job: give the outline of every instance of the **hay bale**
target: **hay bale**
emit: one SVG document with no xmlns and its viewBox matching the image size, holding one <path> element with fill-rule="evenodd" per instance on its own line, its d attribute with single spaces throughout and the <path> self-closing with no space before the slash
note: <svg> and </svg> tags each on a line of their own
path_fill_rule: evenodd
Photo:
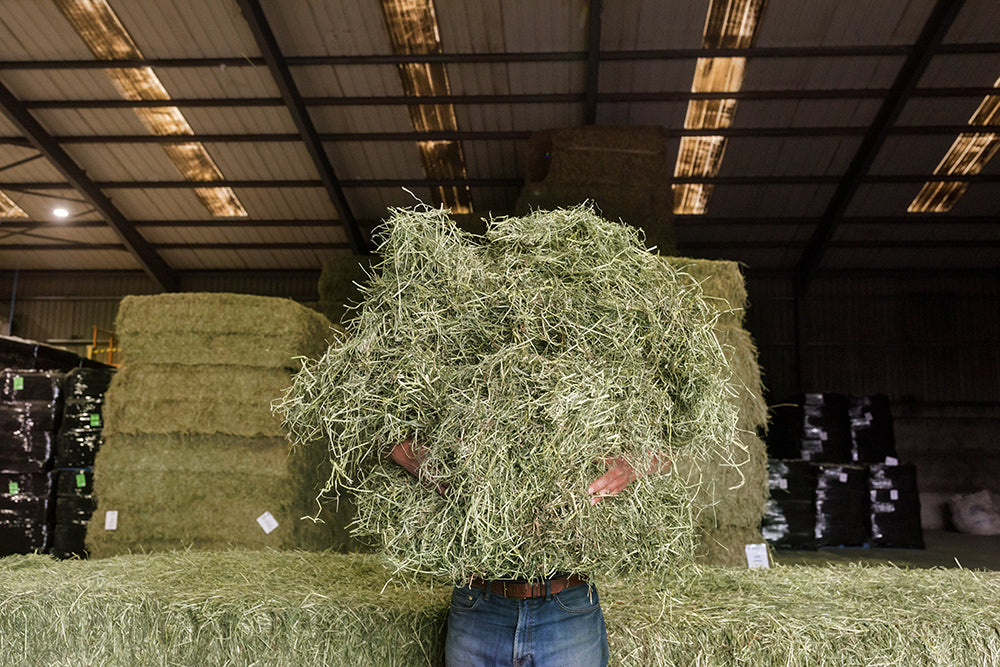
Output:
<svg viewBox="0 0 1000 667">
<path fill-rule="evenodd" d="M 758 434 L 767 431 L 768 416 L 756 347 L 751 336 L 742 326 L 748 298 L 742 275 L 736 262 L 705 260 L 667 256 L 664 260 L 701 287 L 709 304 L 718 312 L 714 333 L 724 349 L 731 370 L 730 397 L 739 412 L 739 437 L 734 446 L 731 458 L 743 465 L 710 465 L 700 471 L 710 482 L 701 485 L 699 504 L 709 509 L 702 513 L 699 525 L 699 559 L 705 563 L 734 565 L 745 562 L 744 544 L 763 542 L 760 526 L 768 498 L 766 445 Z"/>
<path fill-rule="evenodd" d="M 278 407 L 293 439 L 326 438 L 335 467 L 331 484 L 358 490 L 358 533 L 378 536 L 387 555 L 401 571 L 431 572 L 457 578 L 470 575 L 538 577 L 556 570 L 601 574 L 685 567 L 693 552 L 700 469 L 732 463 L 738 409 L 728 399 L 731 371 L 714 333 L 715 313 L 698 285 L 646 250 L 634 228 L 600 219 L 586 206 L 491 221 L 481 242 L 475 241 L 440 211 L 396 210 L 381 244 L 382 262 L 365 290 L 366 299 L 346 338 L 320 359 L 306 364 Z M 620 456 L 644 471 L 659 454 L 676 461 L 684 473 L 642 477 L 614 500 L 591 507 L 585 488 L 605 471 L 604 458 Z M 412 435 L 426 445 L 428 480 L 449 490 L 444 496 L 417 484 L 384 456 L 390 445 Z"/>
<path fill-rule="evenodd" d="M 673 223 L 673 210 L 666 133 L 662 127 L 642 126 L 586 126 L 546 130 L 534 133 L 528 143 L 526 181 L 514 209 L 521 216 L 533 210 L 548 210 L 593 202 L 606 219 L 624 222 L 642 229 L 647 242 L 666 255 L 676 253 Z"/>
<path fill-rule="evenodd" d="M 229 293 L 168 293 L 148 296 L 127 296 L 122 300 L 115 322 L 115 329 L 126 364 L 143 363 L 159 364 L 256 366 L 274 368 L 284 367 L 298 369 L 296 357 L 320 355 L 325 349 L 331 322 L 318 313 L 288 299 Z"/>
<path fill-rule="evenodd" d="M 367 281 L 372 261 L 371 256 L 350 256 L 328 261 L 323 263 L 317 287 L 320 299 L 316 308 L 334 323 L 341 323 L 353 316 L 355 308 L 362 298 L 361 285 Z"/>
<path fill-rule="evenodd" d="M 354 549 L 362 547 L 348 535 L 346 528 L 354 509 L 346 495 L 337 502 L 328 498 L 320 505 L 316 499 L 330 473 L 325 448 L 320 444 L 290 449 L 284 438 L 250 438 L 228 435 L 186 435 L 175 433 L 147 435 L 109 435 L 95 460 L 95 492 L 99 505 L 86 540 L 91 555 L 98 558 L 132 552 L 151 552 L 178 548 L 213 549 L 239 547 L 243 548 Z M 256 521 L 266 511 L 278 521 L 278 528 L 267 534 Z M 110 510 L 118 512 L 117 529 L 104 530 L 105 513 Z M 321 523 L 304 518 L 315 514 L 323 508 L 325 521 Z"/>
<path fill-rule="evenodd" d="M 248 437 L 280 437 L 284 434 L 279 420 L 270 413 L 271 401 L 287 387 L 291 373 L 283 367 L 220 365 L 201 365 L 137 363 L 133 361 L 125 365 L 115 376 L 106 395 L 103 411 L 105 435 L 122 434 L 161 434 L 170 433 L 203 434 L 223 433 Z"/>
<path fill-rule="evenodd" d="M 346 549 L 354 545 L 345 531 L 353 508 L 346 495 L 339 503 L 330 498 L 316 499 L 331 471 L 325 448 L 305 441 L 290 450 L 279 420 L 271 414 L 271 402 L 289 385 L 295 356 L 324 349 L 332 326 L 323 316 L 285 299 L 228 294 L 168 294 L 151 297 L 127 297 L 118 314 L 122 350 L 127 362 L 110 383 L 103 408 L 105 441 L 94 463 L 98 508 L 88 534 L 88 547 L 95 558 L 127 552 L 183 548 L 214 549 L 233 547 L 260 548 Z M 266 511 L 278 521 L 278 529 L 267 535 L 256 521 Z M 108 510 L 119 512 L 119 527 L 113 531 L 104 531 L 104 517 Z M 327 524 L 301 520 L 305 516 L 315 514 L 324 506 Z"/>
<path fill-rule="evenodd" d="M 87 561 L 58 561 L 42 556 L 14 556 L 0 562 L 0 664 L 76 665 L 209 664 L 434 666 L 443 664 L 444 632 L 451 588 L 447 582 L 431 582 L 405 589 L 372 556 L 237 550 L 217 553 L 175 552 Z M 783 566 L 761 571 L 706 567 L 693 576 L 656 582 L 607 582 L 599 588 L 609 636 L 610 665 L 648 667 L 683 665 L 730 667 L 753 665 L 869 667 L 998 665 L 1000 653 L 1000 573 L 962 570 L 906 570 L 888 566 Z"/>
</svg>

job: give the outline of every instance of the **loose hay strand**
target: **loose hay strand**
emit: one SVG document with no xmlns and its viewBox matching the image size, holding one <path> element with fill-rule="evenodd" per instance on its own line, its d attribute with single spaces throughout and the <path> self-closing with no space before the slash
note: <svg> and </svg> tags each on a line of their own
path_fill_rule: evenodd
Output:
<svg viewBox="0 0 1000 667">
<path fill-rule="evenodd" d="M 475 575 L 538 578 L 560 570 L 597 576 L 681 569 L 690 564 L 699 512 L 700 471 L 708 464 L 734 466 L 737 416 L 726 349 L 715 336 L 719 309 L 706 301 L 698 282 L 644 249 L 637 229 L 603 220 L 584 206 L 488 221 L 485 237 L 477 240 L 457 227 L 444 210 L 396 209 L 380 240 L 380 257 L 346 336 L 315 361 L 307 361 L 282 398 L 273 404 L 294 442 L 326 438 L 333 470 L 328 490 L 349 487 L 357 497 L 356 533 L 376 537 L 396 571 L 446 576 L 456 580 Z M 585 488 L 606 470 L 601 461 L 620 456 L 642 471 L 660 454 L 676 461 L 675 472 L 642 478 L 613 501 L 591 506 Z M 427 449 L 423 473 L 428 485 L 418 485 L 384 456 L 392 444 L 413 436 Z M 431 490 L 437 485 L 447 489 L 444 497 Z"/>
</svg>

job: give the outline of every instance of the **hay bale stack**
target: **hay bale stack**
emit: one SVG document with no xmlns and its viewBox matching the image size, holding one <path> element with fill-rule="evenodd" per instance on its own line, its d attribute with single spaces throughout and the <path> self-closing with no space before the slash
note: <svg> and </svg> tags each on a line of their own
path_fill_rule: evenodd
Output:
<svg viewBox="0 0 1000 667">
<path fill-rule="evenodd" d="M 702 485 L 699 504 L 709 509 L 700 516 L 699 556 L 704 562 L 716 564 L 738 564 L 745 561 L 744 544 L 763 542 L 760 526 L 768 498 L 767 459 L 766 445 L 759 435 L 767 430 L 768 417 L 756 347 L 750 334 L 744 328 L 747 295 L 744 279 L 736 262 L 667 257 L 665 261 L 701 286 L 707 302 L 717 310 L 715 333 L 724 350 L 732 373 L 730 398 L 738 410 L 738 441 L 734 443 L 733 460 L 746 464 L 740 466 L 716 465 L 703 471 L 711 481 Z"/>
<path fill-rule="evenodd" d="M 0 664 L 100 665 L 349 665 L 442 666 L 450 585 L 431 581 L 415 588 L 403 588 L 369 555 L 239 550 L 226 552 L 175 552 L 87 561 L 57 561 L 40 555 L 0 558 Z M 839 565 L 819 567 L 781 567 L 760 571 L 732 568 L 707 568 L 694 576 L 636 587 L 634 583 L 607 582 L 599 588 L 608 630 L 611 666 L 649 667 L 684 665 L 731 667 L 750 665 L 880 667 L 997 665 L 1000 654 L 1000 573 L 952 569 L 923 570 Z"/>
<path fill-rule="evenodd" d="M 349 255 L 324 262 L 317 287 L 320 301 L 314 307 L 333 323 L 340 324 L 354 315 L 353 308 L 363 299 L 360 286 L 366 282 L 371 267 L 372 257 Z"/>
<path fill-rule="evenodd" d="M 464 232 L 441 210 L 396 210 L 382 239 L 381 262 L 365 290 L 365 300 L 346 337 L 332 346 L 321 359 L 308 362 L 278 407 L 294 439 L 328 439 L 335 468 L 332 483 L 359 490 L 358 531 L 378 537 L 387 556 L 400 571 L 433 573 L 458 579 L 466 576 L 539 578 L 554 571 L 583 572 L 593 577 L 685 567 L 694 551 L 695 523 L 704 498 L 715 501 L 715 491 L 699 495 L 701 470 L 735 469 L 737 408 L 729 399 L 732 372 L 714 332 L 718 309 L 708 304 L 698 283 L 646 249 L 634 227 L 601 219 L 591 208 L 577 207 L 490 221 L 480 240 Z M 644 472 L 660 455 L 676 462 L 677 473 L 644 476 L 613 500 L 591 505 L 586 486 L 607 471 L 606 459 L 620 457 Z M 385 456 L 391 445 L 413 435 L 426 449 L 425 475 L 432 487 L 422 487 Z"/>
<path fill-rule="evenodd" d="M 522 216 L 535 209 L 547 210 L 593 202 L 605 218 L 630 224 L 643 230 L 647 243 L 657 247 L 661 254 L 668 255 L 676 252 L 673 224 L 673 211 L 666 131 L 659 126 L 581 126 L 535 132 L 529 139 L 526 182 L 514 209 Z"/>
<path fill-rule="evenodd" d="M 323 316 L 286 299 L 230 294 L 169 294 L 124 298 L 115 324 L 126 363 L 111 383 L 104 406 L 104 443 L 95 460 L 95 492 L 98 504 L 86 541 L 92 557 L 102 557 L 133 551 L 153 551 L 190 547 L 201 549 L 278 547 L 311 549 L 346 548 L 349 542 L 345 527 L 351 503 L 331 504 L 324 525 L 300 519 L 319 510 L 316 498 L 330 472 L 324 446 L 306 442 L 291 450 L 278 420 L 271 413 L 271 401 L 282 394 L 301 358 L 326 348 L 331 325 Z M 257 520 L 268 511 L 279 525 L 268 534 Z M 117 512 L 117 527 L 105 529 L 107 511 Z"/>
</svg>

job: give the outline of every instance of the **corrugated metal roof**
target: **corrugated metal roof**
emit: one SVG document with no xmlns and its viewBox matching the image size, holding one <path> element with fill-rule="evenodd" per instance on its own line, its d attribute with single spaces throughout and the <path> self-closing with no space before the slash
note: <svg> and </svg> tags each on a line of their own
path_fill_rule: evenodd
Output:
<svg viewBox="0 0 1000 667">
<path fill-rule="evenodd" d="M 258 268 L 315 269 L 356 226 L 364 234 L 394 207 L 432 201 L 441 178 L 429 177 L 413 124 L 399 66 L 379 3 L 262 0 L 264 15 L 297 91 L 280 86 L 237 0 L 107 0 L 222 175 L 247 210 L 246 225 L 217 225 L 138 116 L 53 2 L 6 2 L 0 15 L 0 82 L 9 92 L 6 113 L 38 122 L 42 136 L 26 137 L 16 122 L 0 114 L 0 189 L 25 209 L 39 231 L 96 248 L 11 252 L 10 246 L 26 243 L 24 229 L 0 219 L 0 271 L 16 256 L 19 266 L 132 270 L 158 255 L 172 272 Z M 728 128 L 725 152 L 704 217 L 684 217 L 675 224 L 681 252 L 745 261 L 751 270 L 790 270 L 804 262 L 815 232 L 829 226 L 834 234 L 820 246 L 818 267 L 883 268 L 951 264 L 954 268 L 1000 266 L 1000 249 L 993 238 L 1000 164 L 988 163 L 938 226 L 905 209 L 1000 74 L 1000 31 L 994 0 L 966 0 L 939 44 L 930 42 L 925 71 L 920 70 L 918 37 L 943 16 L 935 0 L 872 3 L 867 0 L 768 0 L 752 48 L 711 55 L 747 57 L 735 114 Z M 455 127 L 428 138 L 460 143 L 473 206 L 479 213 L 511 214 L 525 173 L 530 132 L 585 123 L 661 126 L 670 137 L 667 159 L 672 166 L 682 131 L 709 3 L 669 0 L 605 3 L 600 17 L 590 17 L 588 0 L 544 4 L 532 0 L 434 1 L 440 53 L 427 58 L 447 76 L 449 98 L 435 101 L 454 110 Z M 74 199 L 73 220 L 101 220 L 118 214 L 146 239 L 145 260 L 108 246 L 119 242 L 110 225 L 54 228 L 50 212 L 56 201 Z M 68 186 L 62 152 L 84 177 L 79 191 Z M 909 67 L 917 67 L 914 87 L 893 88 Z M 938 258 L 929 260 L 919 238 L 937 244 Z M 41 144 L 44 158 L 17 165 L 38 152 L 30 142 Z M 101 191 L 111 201 L 94 207 L 92 195 Z M 294 121 L 307 116 L 312 130 Z"/>
</svg>

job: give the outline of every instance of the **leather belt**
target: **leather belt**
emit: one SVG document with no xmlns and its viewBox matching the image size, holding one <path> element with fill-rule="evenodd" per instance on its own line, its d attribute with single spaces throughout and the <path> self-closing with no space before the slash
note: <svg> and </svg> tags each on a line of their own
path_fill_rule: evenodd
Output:
<svg viewBox="0 0 1000 667">
<path fill-rule="evenodd" d="M 473 588 L 510 598 L 523 599 L 545 597 L 547 593 L 556 594 L 567 589 L 589 583 L 584 575 L 572 574 L 534 582 L 529 582 L 522 580 L 506 580 L 502 579 L 490 580 L 479 578 L 472 578 L 469 585 Z"/>
</svg>

